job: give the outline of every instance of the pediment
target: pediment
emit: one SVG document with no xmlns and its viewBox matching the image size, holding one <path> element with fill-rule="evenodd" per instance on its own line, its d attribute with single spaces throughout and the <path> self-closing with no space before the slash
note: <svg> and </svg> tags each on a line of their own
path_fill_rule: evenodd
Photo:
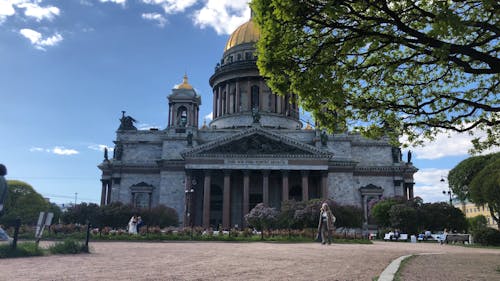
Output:
<svg viewBox="0 0 500 281">
<path fill-rule="evenodd" d="M 296 157 L 315 158 L 324 158 L 329 159 L 332 155 L 327 152 L 310 145 L 300 142 L 286 136 L 258 127 L 254 127 L 228 137 L 221 138 L 192 149 L 183 153 L 183 157 L 261 157 L 281 157 L 292 158 Z"/>
</svg>

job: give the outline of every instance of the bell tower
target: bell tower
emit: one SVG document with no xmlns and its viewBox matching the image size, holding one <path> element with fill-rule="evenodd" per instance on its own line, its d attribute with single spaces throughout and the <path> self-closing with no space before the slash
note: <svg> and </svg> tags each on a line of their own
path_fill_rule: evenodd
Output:
<svg viewBox="0 0 500 281">
<path fill-rule="evenodd" d="M 201 97 L 197 95 L 193 87 L 189 84 L 187 75 L 184 75 L 183 82 L 172 89 L 172 93 L 168 96 L 169 104 L 169 111 L 168 124 L 167 128 L 176 128 L 180 129 L 185 128 L 198 128 L 199 107 L 201 104 Z"/>
</svg>

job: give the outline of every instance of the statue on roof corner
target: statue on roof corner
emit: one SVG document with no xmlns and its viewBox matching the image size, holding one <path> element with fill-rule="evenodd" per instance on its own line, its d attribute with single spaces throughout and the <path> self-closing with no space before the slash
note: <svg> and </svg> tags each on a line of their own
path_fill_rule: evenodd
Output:
<svg viewBox="0 0 500 281">
<path fill-rule="evenodd" d="M 120 118 L 120 122 L 121 122 L 119 127 L 118 130 L 137 130 L 133 123 L 137 122 L 135 119 L 130 116 L 125 116 L 125 111 L 122 111 L 122 117 Z"/>
</svg>

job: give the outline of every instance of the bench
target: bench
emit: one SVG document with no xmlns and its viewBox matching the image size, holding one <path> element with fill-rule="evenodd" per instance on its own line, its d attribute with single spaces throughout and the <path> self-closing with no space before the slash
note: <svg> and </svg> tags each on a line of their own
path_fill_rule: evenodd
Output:
<svg viewBox="0 0 500 281">
<path fill-rule="evenodd" d="M 470 235 L 468 234 L 459 234 L 453 233 L 451 234 L 445 234 L 444 241 L 445 243 L 454 242 L 461 242 L 464 244 L 466 243 L 464 242 L 470 243 Z"/>
<path fill-rule="evenodd" d="M 384 235 L 384 240 L 388 240 L 403 241 L 407 241 L 408 239 L 408 234 L 400 234 L 399 238 L 394 237 L 394 233 L 393 232 L 389 232 Z M 392 240 L 391 238 L 392 236 Z"/>
</svg>

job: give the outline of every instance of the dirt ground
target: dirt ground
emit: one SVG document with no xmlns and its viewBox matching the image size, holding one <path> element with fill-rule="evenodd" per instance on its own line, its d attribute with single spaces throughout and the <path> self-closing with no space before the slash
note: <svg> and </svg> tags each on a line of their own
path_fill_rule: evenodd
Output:
<svg viewBox="0 0 500 281">
<path fill-rule="evenodd" d="M 376 242 L 372 245 L 346 244 L 333 244 L 329 246 L 316 243 L 285 244 L 281 243 L 173 242 L 96 242 L 91 244 L 92 254 L 70 255 L 55 255 L 51 256 L 0 260 L 0 280 L 370 280 L 379 275 L 392 260 L 403 255 L 421 253 L 437 253 L 441 254 L 415 258 L 404 273 L 417 278 L 407 280 L 496 280 L 491 278 L 483 279 L 455 279 L 451 273 L 459 274 L 469 272 L 473 268 L 478 268 L 477 274 L 484 271 L 478 264 L 486 263 L 500 265 L 500 250 L 467 248 L 455 246 L 424 243 L 417 244 L 389 242 Z M 500 278 L 500 273 L 493 271 L 496 275 L 487 275 Z"/>
<path fill-rule="evenodd" d="M 401 270 L 401 279 L 407 281 L 438 280 L 448 280 L 465 281 L 469 280 L 480 281 L 500 280 L 500 254 L 474 253 L 458 254 L 427 255 L 417 256 L 410 260 Z M 421 272 L 425 272 L 426 279 L 422 278 Z"/>
</svg>

